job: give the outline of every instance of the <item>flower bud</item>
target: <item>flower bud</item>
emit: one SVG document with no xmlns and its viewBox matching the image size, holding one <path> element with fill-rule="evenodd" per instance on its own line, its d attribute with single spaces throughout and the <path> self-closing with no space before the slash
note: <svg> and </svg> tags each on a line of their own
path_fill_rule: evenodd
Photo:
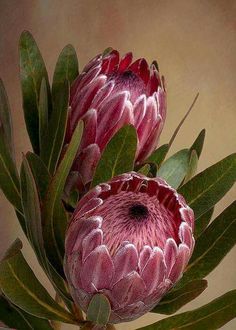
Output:
<svg viewBox="0 0 236 330">
<path fill-rule="evenodd" d="M 80 119 L 84 120 L 85 128 L 79 152 L 72 171 L 79 172 L 80 180 L 84 186 L 92 180 L 93 174 L 102 152 L 107 144 L 117 131 L 123 126 L 127 124 L 133 124 L 137 130 L 138 140 L 138 147 L 136 157 L 137 162 L 143 160 L 156 148 L 159 136 L 162 130 L 166 115 L 166 95 L 163 83 L 160 78 L 157 66 L 153 64 L 149 67 L 145 59 L 141 58 L 132 63 L 132 53 L 127 53 L 121 60 L 117 51 L 113 50 L 107 55 L 99 55 L 90 62 L 88 64 L 72 85 L 70 99 L 70 106 L 66 136 L 66 142 L 69 142 L 77 124 Z"/>
<path fill-rule="evenodd" d="M 66 234 L 65 255 L 65 272 L 74 301 L 86 312 L 90 301 L 95 294 L 102 293 L 109 299 L 111 306 L 111 314 L 109 322 L 114 323 L 129 321 L 139 317 L 153 308 L 173 285 L 180 279 L 192 253 L 194 245 L 194 239 L 192 234 L 194 225 L 194 215 L 192 209 L 187 206 L 184 198 L 160 178 L 148 178 L 133 171 L 116 177 L 107 183 L 98 185 L 87 193 L 80 201 L 74 213 Z"/>
</svg>

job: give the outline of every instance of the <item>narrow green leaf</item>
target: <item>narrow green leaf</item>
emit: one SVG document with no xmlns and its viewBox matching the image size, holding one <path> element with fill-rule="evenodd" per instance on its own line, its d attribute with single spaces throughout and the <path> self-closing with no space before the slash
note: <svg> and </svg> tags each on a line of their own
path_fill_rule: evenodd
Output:
<svg viewBox="0 0 236 330">
<path fill-rule="evenodd" d="M 136 131 L 134 127 L 130 125 L 126 125 L 119 130 L 114 136 L 108 144 L 105 149 L 97 166 L 93 180 L 92 187 L 102 182 L 105 182 L 115 176 L 133 170 L 135 156 L 137 145 L 137 138 Z"/>
<path fill-rule="evenodd" d="M 42 144 L 43 146 L 41 152 L 41 157 L 47 166 L 51 174 L 54 174 L 60 155 L 63 145 L 65 133 L 66 128 L 69 97 L 69 88 L 68 81 L 63 82 L 65 83 L 59 85 L 57 90 L 57 94 L 55 98 L 55 101 L 53 105 L 53 110 L 51 118 L 49 122 L 48 130 L 44 137 Z"/>
<path fill-rule="evenodd" d="M 2 128 L 3 132 L 3 136 L 5 144 L 8 148 L 10 154 L 14 159 L 13 137 L 12 136 L 12 122 L 11 118 L 10 107 L 6 91 L 3 83 L 1 79 L 0 80 L 0 127 Z"/>
<path fill-rule="evenodd" d="M 198 136 L 194 142 L 190 149 L 191 151 L 194 150 L 195 150 L 199 159 L 200 156 L 202 151 L 205 138 L 206 131 L 204 128 L 199 134 Z"/>
<path fill-rule="evenodd" d="M 47 86 L 45 78 L 43 78 L 41 84 L 39 98 L 39 138 L 40 150 L 42 150 L 44 137 L 48 129 L 48 103 Z"/>
<path fill-rule="evenodd" d="M 172 156 L 166 160 L 157 172 L 157 176 L 159 176 L 163 178 L 169 184 L 174 188 L 178 188 L 181 183 L 183 180 L 188 170 L 189 162 L 189 150 L 187 149 L 183 149 L 176 153 Z"/>
<path fill-rule="evenodd" d="M 164 160 L 167 154 L 169 149 L 169 145 L 168 144 L 164 144 L 157 149 L 149 156 L 145 162 L 150 163 L 155 163 L 158 168 Z"/>
<path fill-rule="evenodd" d="M 24 258 L 20 250 L 19 253 L 14 255 L 13 256 L 3 260 L 0 264 L 0 287 L 5 296 L 14 304 L 28 313 L 38 317 L 70 323 L 75 323 L 73 316 L 54 301 L 37 279 Z"/>
<path fill-rule="evenodd" d="M 0 186 L 6 197 L 15 208 L 21 213 L 22 213 L 21 199 L 20 192 L 20 187 L 19 178 L 16 167 L 9 152 L 9 150 L 6 144 L 5 143 L 2 129 L 0 127 Z"/>
<path fill-rule="evenodd" d="M 87 320 L 99 325 L 105 325 L 108 323 L 110 315 L 111 309 L 109 301 L 104 294 L 97 294 L 95 295 L 94 295 L 89 304 L 89 306 L 87 312 Z"/>
<path fill-rule="evenodd" d="M 138 171 L 140 173 L 146 176 L 147 176 L 150 170 L 150 165 L 148 164 L 146 164 L 142 166 Z"/>
<path fill-rule="evenodd" d="M 21 180 L 22 202 L 26 223 L 28 237 L 32 245 L 38 259 L 42 266 L 47 270 L 46 254 L 45 254 L 42 230 L 41 210 L 37 187 L 35 183 L 33 174 L 29 164 L 26 157 L 25 157 L 22 164 L 21 171 Z"/>
<path fill-rule="evenodd" d="M 214 330 L 219 329 L 225 324 L 231 320 L 236 317 L 236 290 L 233 290 L 207 304 L 199 308 L 189 312 L 182 313 L 178 315 L 167 318 L 153 324 L 137 329 L 138 330 L 201 330 L 205 329 L 210 330 Z"/>
<path fill-rule="evenodd" d="M 196 219 L 213 207 L 227 192 L 233 185 L 236 180 L 236 154 L 232 154 L 197 175 L 189 181 L 179 189 L 179 193 L 184 196 L 188 204 L 194 211 Z"/>
<path fill-rule="evenodd" d="M 20 62 L 20 69 L 21 83 L 23 98 L 23 104 L 25 120 L 28 133 L 35 153 L 39 154 L 39 98 L 41 83 L 43 78 L 45 78 L 47 87 L 48 98 L 49 104 L 49 114 L 51 108 L 50 99 L 50 88 L 46 68 L 43 59 L 35 41 L 31 34 L 27 31 L 24 31 L 21 36 L 19 44 Z"/>
<path fill-rule="evenodd" d="M 0 320 L 6 325 L 15 329 L 24 330 L 51 330 L 53 329 L 48 320 L 42 319 L 43 318 L 38 318 L 25 312 L 11 303 L 2 295 L 0 295 Z"/>
<path fill-rule="evenodd" d="M 214 207 L 212 208 L 197 219 L 196 219 L 195 223 L 194 236 L 196 240 L 205 230 L 210 222 L 211 219 L 214 211 Z"/>
<path fill-rule="evenodd" d="M 198 158 L 198 156 L 196 150 L 192 150 L 192 152 L 190 148 L 190 154 L 188 167 L 184 180 L 183 184 L 184 184 L 190 180 L 193 177 L 197 170 Z"/>
<path fill-rule="evenodd" d="M 200 279 L 208 275 L 221 261 L 225 256 L 232 248 L 236 243 L 236 200 L 216 218 L 203 233 L 198 239 L 195 246 L 194 251 L 180 284 L 188 282 L 195 279 Z"/>
<path fill-rule="evenodd" d="M 70 143 L 58 168 L 55 174 L 50 183 L 45 201 L 43 205 L 42 216 L 44 222 L 43 225 L 43 234 L 46 252 L 47 255 L 50 261 L 56 268 L 60 275 L 63 275 L 63 271 L 61 269 L 63 263 L 64 251 L 64 237 L 67 224 L 67 219 L 66 214 L 62 206 L 61 199 L 66 180 L 74 160 L 79 147 L 83 129 L 83 125 L 81 121 L 77 127 L 74 133 Z"/>
<path fill-rule="evenodd" d="M 66 81 L 67 81 L 71 84 L 79 74 L 78 69 L 78 61 L 75 49 L 72 45 L 66 45 L 60 54 L 56 64 L 55 70 L 53 78 L 52 91 L 53 99 L 55 99 L 55 97 L 58 93 L 57 94 L 58 85 L 62 84 Z"/>
<path fill-rule="evenodd" d="M 175 289 L 171 290 L 151 312 L 157 313 L 166 314 L 168 315 L 173 314 L 177 311 L 183 306 L 197 297 L 207 288 L 207 281 L 205 280 L 196 280 L 188 283 L 184 286 L 179 289 Z"/>
</svg>

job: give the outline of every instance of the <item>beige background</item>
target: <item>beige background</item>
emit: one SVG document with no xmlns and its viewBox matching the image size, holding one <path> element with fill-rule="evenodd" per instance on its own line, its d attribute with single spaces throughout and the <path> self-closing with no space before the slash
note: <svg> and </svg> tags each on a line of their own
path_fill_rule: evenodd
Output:
<svg viewBox="0 0 236 330">
<path fill-rule="evenodd" d="M 9 95 L 12 109 L 17 161 L 20 162 L 22 152 L 26 152 L 30 147 L 23 120 L 18 72 L 18 62 L 17 45 L 20 33 L 25 29 L 30 30 L 36 39 L 44 57 L 51 77 L 58 54 L 65 44 L 72 43 L 77 50 L 81 67 L 93 56 L 108 46 L 113 46 L 123 53 L 132 50 L 136 57 L 145 57 L 149 62 L 157 58 L 162 73 L 165 75 L 168 88 L 168 118 L 161 142 L 167 142 L 177 124 L 198 91 L 200 92 L 200 97 L 193 112 L 184 125 L 173 146 L 173 151 L 190 145 L 200 130 L 205 127 L 207 131 L 206 143 L 199 167 L 199 171 L 236 150 L 235 130 L 236 122 L 236 95 L 235 91 L 236 81 L 236 1 L 214 0 L 203 1 L 195 0 L 166 1 L 144 0 L 65 0 L 0 0 L 0 74 L 4 81 Z M 236 249 L 233 249 L 218 268 L 209 277 L 209 287 L 203 295 L 184 309 L 190 309 L 208 302 L 227 291 L 236 287 Z M 23 237 L 12 208 L 1 194 L 0 205 L 1 224 L 0 239 L 0 255 L 17 236 Z M 128 324 L 119 325 L 116 329 L 132 329 L 158 320 L 158 315 L 148 314 L 138 321 Z M 37 266 L 29 245 L 24 241 L 24 252 L 33 268 L 44 284 L 48 283 Z M 221 202 L 216 213 L 218 213 L 235 199 L 236 191 L 234 187 Z M 222 329 L 236 329 L 236 321 L 232 321 Z M 63 329 L 73 329 L 66 325 Z"/>
</svg>

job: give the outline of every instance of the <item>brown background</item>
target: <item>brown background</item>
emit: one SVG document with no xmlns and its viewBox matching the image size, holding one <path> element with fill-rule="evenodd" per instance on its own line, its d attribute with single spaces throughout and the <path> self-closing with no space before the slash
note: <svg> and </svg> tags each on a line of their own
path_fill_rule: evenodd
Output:
<svg viewBox="0 0 236 330">
<path fill-rule="evenodd" d="M 17 45 L 20 33 L 25 29 L 30 30 L 36 39 L 41 50 L 51 77 L 59 51 L 68 43 L 72 43 L 77 50 L 81 67 L 93 56 L 108 46 L 116 47 L 122 53 L 132 50 L 136 57 L 145 57 L 149 62 L 157 58 L 162 73 L 165 75 L 168 88 L 168 118 L 161 142 L 166 142 L 195 95 L 199 91 L 200 97 L 193 112 L 184 125 L 173 147 L 173 151 L 190 145 L 200 130 L 205 127 L 207 131 L 207 138 L 199 167 L 199 171 L 236 150 L 235 132 L 236 120 L 236 95 L 235 91 L 236 81 L 235 71 L 236 67 L 236 1 L 214 0 L 203 1 L 191 0 L 170 1 L 140 0 L 73 0 L 62 1 L 50 0 L 0 0 L 0 74 L 4 81 L 9 95 L 12 109 L 17 161 L 20 162 L 22 152 L 26 152 L 30 147 L 23 120 L 18 72 L 18 60 Z M 236 249 L 233 249 L 218 268 L 209 277 L 209 287 L 203 295 L 184 309 L 190 309 L 208 302 L 227 291 L 236 287 Z M 17 236 L 23 237 L 18 225 L 13 210 L 1 194 L 0 205 L 1 222 L 0 241 L 0 255 Z M 134 322 L 117 326 L 118 329 L 132 329 L 158 320 L 158 315 L 149 314 Z M 24 252 L 33 268 L 44 284 L 48 283 L 38 268 L 30 246 L 25 241 Z M 216 211 L 218 213 L 235 199 L 236 191 L 234 187 L 221 202 Z M 232 321 L 222 329 L 236 329 L 236 321 Z M 66 325 L 63 329 L 73 329 Z"/>
</svg>

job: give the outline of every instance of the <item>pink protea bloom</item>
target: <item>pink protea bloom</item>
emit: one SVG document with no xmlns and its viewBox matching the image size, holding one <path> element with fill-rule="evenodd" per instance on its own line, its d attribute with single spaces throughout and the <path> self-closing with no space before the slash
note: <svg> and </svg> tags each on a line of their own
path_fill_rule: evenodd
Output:
<svg viewBox="0 0 236 330">
<path fill-rule="evenodd" d="M 160 178 L 148 178 L 133 171 L 116 177 L 107 183 L 100 184 L 86 194 L 80 201 L 74 213 L 66 235 L 65 254 L 65 272 L 74 301 L 86 312 L 89 303 L 94 294 L 101 293 L 107 296 L 111 304 L 110 323 L 129 321 L 139 317 L 153 308 L 173 285 L 180 279 L 192 253 L 194 245 L 194 239 L 192 234 L 194 225 L 194 215 L 192 209 L 187 206 L 184 198 Z"/>
<path fill-rule="evenodd" d="M 72 169 L 80 175 L 79 179 L 84 186 L 91 181 L 95 169 L 102 152 L 109 141 L 120 128 L 126 124 L 133 124 L 137 130 L 138 140 L 138 145 L 136 157 L 136 162 L 144 160 L 156 147 L 158 139 L 163 127 L 166 115 L 166 93 L 156 65 L 152 64 L 150 68 L 144 58 L 139 59 L 132 63 L 132 53 L 127 53 L 124 57 L 120 59 L 118 51 L 114 50 L 105 56 L 99 55 L 92 60 L 88 64 L 72 85 L 70 99 L 70 105 L 67 130 L 66 135 L 66 142 L 69 142 L 76 126 L 81 118 L 85 124 L 85 128 L 77 158 Z"/>
</svg>

